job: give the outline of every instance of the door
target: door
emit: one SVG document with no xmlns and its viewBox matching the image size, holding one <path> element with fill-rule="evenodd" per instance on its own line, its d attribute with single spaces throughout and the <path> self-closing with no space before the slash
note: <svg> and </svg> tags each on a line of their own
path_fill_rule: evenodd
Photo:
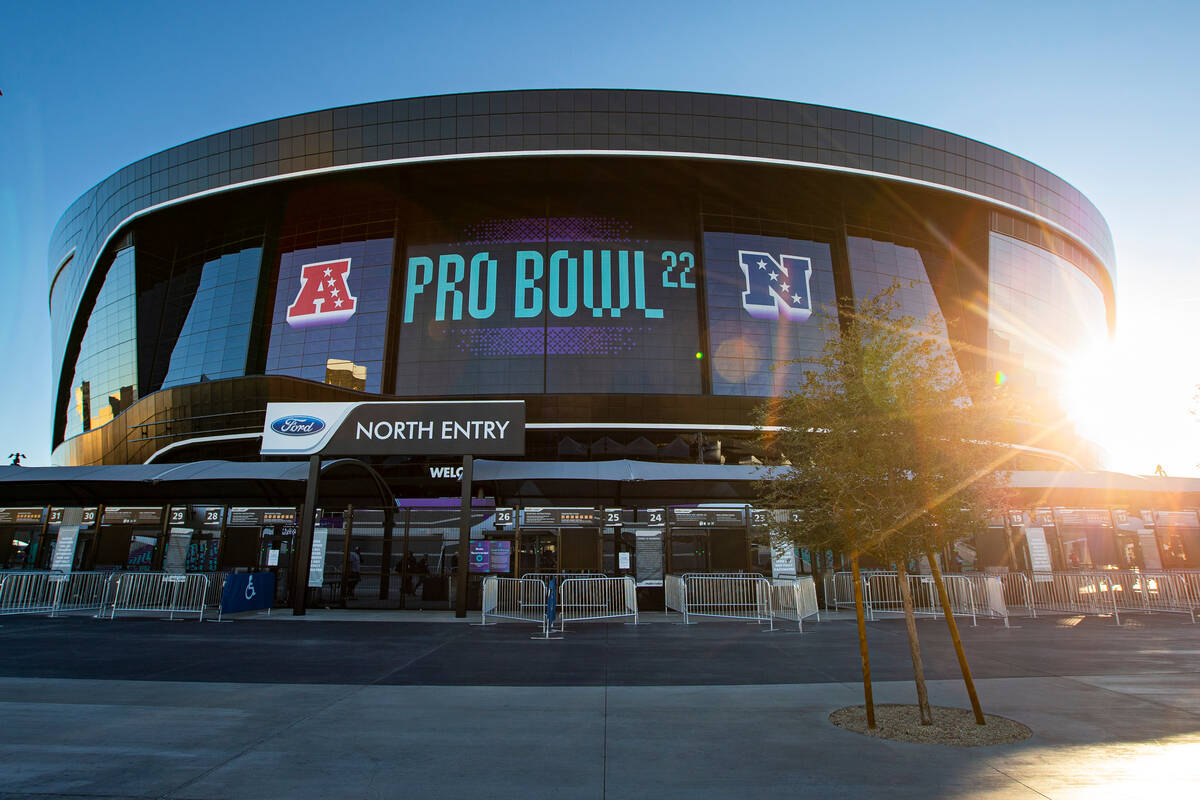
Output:
<svg viewBox="0 0 1200 800">
<path fill-rule="evenodd" d="M 708 533 L 679 533 L 672 531 L 670 538 L 671 555 L 670 568 L 672 574 L 679 575 L 695 572 L 710 572 L 708 553 Z"/>
<path fill-rule="evenodd" d="M 564 529 L 560 531 L 559 568 L 564 572 L 599 572 L 601 568 L 601 545 L 599 529 Z"/>
<path fill-rule="evenodd" d="M 736 529 L 716 529 L 709 532 L 709 568 L 715 572 L 736 572 L 745 571 L 748 567 L 748 548 L 745 531 Z"/>
<path fill-rule="evenodd" d="M 534 572 L 557 572 L 559 568 L 558 556 L 557 537 L 555 533 L 547 531 L 527 531 L 521 530 L 518 539 L 518 562 L 517 577 Z"/>
</svg>

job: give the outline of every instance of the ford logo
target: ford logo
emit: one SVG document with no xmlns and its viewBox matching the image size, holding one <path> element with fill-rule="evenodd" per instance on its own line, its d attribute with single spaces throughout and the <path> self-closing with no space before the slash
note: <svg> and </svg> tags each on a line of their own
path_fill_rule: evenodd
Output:
<svg viewBox="0 0 1200 800">
<path fill-rule="evenodd" d="M 272 422 L 270 428 L 277 433 L 289 436 L 305 436 L 321 432 L 325 427 L 325 422 L 318 418 L 302 415 L 290 415 L 278 419 Z"/>
</svg>

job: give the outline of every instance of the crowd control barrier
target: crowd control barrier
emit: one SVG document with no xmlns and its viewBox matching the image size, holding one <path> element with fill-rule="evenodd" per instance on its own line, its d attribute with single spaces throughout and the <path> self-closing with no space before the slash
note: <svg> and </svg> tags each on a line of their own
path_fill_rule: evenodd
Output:
<svg viewBox="0 0 1200 800">
<path fill-rule="evenodd" d="M 743 575 L 735 577 L 700 574 L 689 574 L 681 577 L 683 588 L 683 611 L 685 624 L 691 624 L 691 617 L 698 616 L 764 622 L 773 630 L 772 596 L 770 581 L 760 575 Z"/>
<path fill-rule="evenodd" d="M 481 625 L 495 624 L 495 619 L 509 619 L 526 622 L 541 623 L 545 620 L 547 594 L 547 583 L 535 578 L 510 578 L 494 576 L 484 577 L 482 588 Z M 489 617 L 494 619 L 489 623 Z"/>
<path fill-rule="evenodd" d="M 825 592 L 825 606 L 827 610 L 840 610 L 844 608 L 854 609 L 853 572 L 849 571 L 839 571 L 831 574 L 826 572 L 823 577 L 823 581 Z M 885 571 L 877 570 L 860 570 L 860 577 L 864 579 L 875 574 L 889 574 Z"/>
<path fill-rule="evenodd" d="M 1112 614 L 1120 625 L 1119 610 L 1109 577 L 1103 573 L 1042 573 L 1034 572 L 1032 578 L 1035 602 L 1038 608 L 1045 611 L 1074 614 Z"/>
<path fill-rule="evenodd" d="M 13 572 L 0 576 L 0 615 L 11 614 L 48 614 L 52 617 L 61 612 L 80 611 L 99 611 L 111 586 L 119 573 L 104 571 L 85 571 L 66 573 L 54 571 L 24 572 Z"/>
<path fill-rule="evenodd" d="M 116 581 L 112 596 L 109 619 L 114 619 L 118 613 L 135 612 L 166 612 L 170 620 L 177 615 L 197 614 L 197 620 L 203 620 L 206 596 L 211 582 L 207 576 L 201 573 L 179 574 L 152 572 L 136 573 L 121 573 Z M 105 611 L 101 607 L 101 617 Z"/>
<path fill-rule="evenodd" d="M 863 578 L 864 604 L 868 619 L 873 621 L 883 614 L 904 614 L 900 583 L 900 576 L 893 572 L 877 572 Z M 907 578 L 908 589 L 911 597 L 914 616 L 936 618 L 943 615 L 939 594 L 933 577 L 929 575 L 909 574 Z M 972 625 L 976 624 L 977 603 L 970 582 L 953 579 L 960 576 L 944 576 L 952 610 L 958 614 L 972 617 Z"/>
<path fill-rule="evenodd" d="M 570 578 L 589 577 L 606 577 L 603 573 L 587 570 L 580 570 L 582 571 L 568 573 L 562 572 L 532 572 L 523 574 L 520 579 L 537 579 L 548 585 L 552 579 L 556 579 L 561 586 L 563 581 Z"/>
<path fill-rule="evenodd" d="M 810 576 L 799 576 L 796 580 L 784 579 L 777 579 L 771 587 L 772 603 L 772 612 L 775 617 L 796 622 L 800 631 L 803 632 L 803 621 L 806 617 L 815 616 L 820 622 L 814 579 Z"/>
<path fill-rule="evenodd" d="M 572 621 L 611 619 L 632 616 L 635 625 L 638 621 L 638 613 L 635 581 L 630 577 L 569 577 L 562 581 L 559 587 L 558 604 L 558 616 L 561 630 L 565 630 L 565 622 Z"/>
<path fill-rule="evenodd" d="M 191 574 L 201 574 L 208 578 L 209 582 L 204 599 L 205 608 L 213 608 L 220 609 L 222 601 L 225 579 L 229 572 L 225 571 L 208 571 L 210 572 L 188 573 Z"/>
<path fill-rule="evenodd" d="M 686 588 L 683 577 L 678 575 L 668 574 L 664 577 L 664 601 L 666 610 L 683 614 L 686 609 Z"/>
<path fill-rule="evenodd" d="M 54 600 L 59 590 L 59 583 L 68 577 L 64 572 L 12 572 L 0 576 L 0 615 L 21 614 L 52 613 L 54 605 Z"/>
<path fill-rule="evenodd" d="M 1188 575 L 1162 572 L 1141 573 L 1142 600 L 1146 610 L 1150 612 L 1186 613 L 1190 616 L 1192 623 L 1196 623 L 1196 612 L 1200 607 L 1200 591 L 1193 591 L 1189 585 Z"/>
</svg>

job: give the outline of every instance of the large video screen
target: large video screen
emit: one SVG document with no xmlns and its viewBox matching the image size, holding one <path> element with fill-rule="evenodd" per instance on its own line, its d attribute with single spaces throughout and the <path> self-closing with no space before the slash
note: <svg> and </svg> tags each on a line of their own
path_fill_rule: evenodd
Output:
<svg viewBox="0 0 1200 800">
<path fill-rule="evenodd" d="M 277 286 L 266 365 L 267 374 L 285 374 L 365 392 L 380 392 L 392 261 L 393 241 L 391 237 L 337 242 L 316 246 L 289 248 L 300 236 L 282 241 Z"/>
<path fill-rule="evenodd" d="M 779 396 L 797 387 L 805 372 L 814 368 L 830 333 L 820 323 L 836 318 L 835 291 L 830 247 L 826 243 L 780 237 L 706 231 L 704 239 L 707 308 L 713 389 L 715 395 Z"/>
<path fill-rule="evenodd" d="M 565 393 L 630 393 L 699 394 L 701 386 L 696 260 L 690 232 L 665 230 L 662 224 L 608 216 L 486 218 L 460 226 L 457 242 L 410 236 L 405 259 L 396 393 L 402 395 Z"/>
</svg>

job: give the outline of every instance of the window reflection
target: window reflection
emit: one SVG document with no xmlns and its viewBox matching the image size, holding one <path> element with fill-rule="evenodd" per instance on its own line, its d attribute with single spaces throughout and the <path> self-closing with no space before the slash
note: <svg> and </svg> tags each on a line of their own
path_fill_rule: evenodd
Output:
<svg viewBox="0 0 1200 800">
<path fill-rule="evenodd" d="M 1062 417 L 1061 402 L 1066 371 L 1073 359 L 1104 340 L 1107 334 L 1105 307 L 1100 289 L 1070 262 L 1045 250 L 1012 237 L 991 233 L 989 252 L 989 369 L 1028 399 L 1042 420 L 1047 421 Z"/>
<path fill-rule="evenodd" d="M 367 367 L 345 359 L 331 359 L 327 359 L 326 368 L 325 383 L 332 385 L 361 391 L 365 390 L 367 371 Z"/>
<path fill-rule="evenodd" d="M 918 329 L 937 340 L 945 354 L 953 356 L 946 322 L 928 274 L 928 267 L 918 249 L 889 242 L 851 236 L 846 239 L 854 297 L 859 301 L 876 297 L 895 283 L 899 284 L 893 297 L 899 305 L 897 315 L 914 317 L 918 322 Z"/>
<path fill-rule="evenodd" d="M 162 326 L 165 332 L 178 330 L 173 342 L 167 336 L 160 344 L 169 355 L 162 387 L 244 375 L 258 283 L 262 249 L 256 246 L 176 269 L 171 282 Z"/>
<path fill-rule="evenodd" d="M 72 382 L 73 402 L 68 416 L 66 433 L 68 437 L 103 426 L 134 403 L 138 396 L 134 283 L 135 251 L 131 246 L 116 253 L 88 320 L 88 326 L 82 339 Z"/>
</svg>

